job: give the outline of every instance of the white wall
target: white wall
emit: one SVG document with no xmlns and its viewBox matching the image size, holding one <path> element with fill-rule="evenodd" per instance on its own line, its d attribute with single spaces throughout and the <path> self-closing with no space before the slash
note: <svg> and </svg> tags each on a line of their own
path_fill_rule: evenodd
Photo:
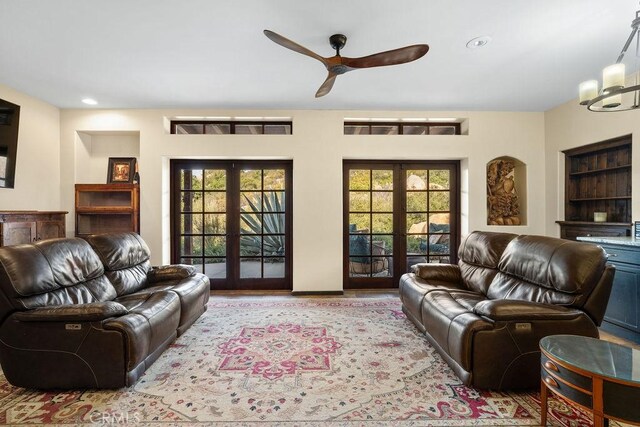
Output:
<svg viewBox="0 0 640 427">
<path fill-rule="evenodd" d="M 640 150 L 637 139 L 640 134 L 640 115 L 638 111 L 618 112 L 590 112 L 585 107 L 578 104 L 577 100 L 573 100 L 550 110 L 545 113 L 545 141 L 546 195 L 545 230 L 547 235 L 560 236 L 560 230 L 555 221 L 564 219 L 564 176 L 565 172 L 564 155 L 561 151 L 572 148 L 609 139 L 632 133 L 632 220 L 640 220 Z"/>
<path fill-rule="evenodd" d="M 490 227 L 486 225 L 485 169 L 487 161 L 500 156 L 512 156 L 524 162 L 531 177 L 544 177 L 544 115 L 540 113 L 450 112 L 274 111 L 157 110 L 63 110 L 61 114 L 61 205 L 73 212 L 73 187 L 79 177 L 87 177 L 86 173 L 77 171 L 77 156 L 83 152 L 77 144 L 84 144 L 78 133 L 93 134 L 103 131 L 139 132 L 139 154 L 141 185 L 141 234 L 152 250 L 154 264 L 169 262 L 169 196 L 168 167 L 170 158 L 267 159 L 293 159 L 293 290 L 298 291 L 329 291 L 342 290 L 342 159 L 348 159 L 462 159 L 462 223 L 463 233 L 476 229 L 536 234 L 545 233 L 544 217 L 536 212 L 544 209 L 545 191 L 544 180 L 530 179 L 528 193 L 530 210 L 527 225 L 518 227 Z M 455 136 L 365 136 L 343 135 L 343 121 L 345 117 L 463 117 L 469 119 L 469 135 Z M 169 135 L 166 126 L 166 118 L 175 116 L 292 117 L 294 134 L 289 136 L 279 135 Z M 74 225 L 71 217 L 67 225 L 69 234 L 73 233 Z M 93 167 L 106 171 L 106 162 Z"/>
<path fill-rule="evenodd" d="M 60 210 L 60 110 L 44 102 L 21 93 L 0 84 L 0 98 L 20 106 L 20 116 L 15 183 L 14 189 L 0 188 L 0 210 Z"/>
</svg>

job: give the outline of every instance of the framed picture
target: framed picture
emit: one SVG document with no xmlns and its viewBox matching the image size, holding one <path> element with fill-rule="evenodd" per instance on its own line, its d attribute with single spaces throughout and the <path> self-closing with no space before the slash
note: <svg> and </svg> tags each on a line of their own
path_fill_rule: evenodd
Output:
<svg viewBox="0 0 640 427">
<path fill-rule="evenodd" d="M 134 177 L 136 162 L 136 157 L 132 158 L 109 158 L 107 183 L 132 183 Z"/>
</svg>

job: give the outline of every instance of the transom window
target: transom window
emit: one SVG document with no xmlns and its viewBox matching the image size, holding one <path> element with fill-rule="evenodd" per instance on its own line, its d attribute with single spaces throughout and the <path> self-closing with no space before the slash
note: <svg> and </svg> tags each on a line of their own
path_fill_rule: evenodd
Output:
<svg viewBox="0 0 640 427">
<path fill-rule="evenodd" d="M 251 135 L 288 135 L 292 134 L 292 121 L 190 121 L 171 121 L 171 134 L 195 134 L 218 135 L 234 134 Z"/>
<path fill-rule="evenodd" d="M 413 122 L 409 123 L 389 122 L 344 122 L 344 134 L 347 135 L 461 135 L 461 130 L 460 123 L 444 122 Z"/>
</svg>

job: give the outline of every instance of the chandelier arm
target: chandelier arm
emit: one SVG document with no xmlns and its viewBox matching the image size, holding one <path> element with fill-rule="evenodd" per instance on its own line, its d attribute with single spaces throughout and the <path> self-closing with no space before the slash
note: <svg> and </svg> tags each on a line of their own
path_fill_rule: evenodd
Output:
<svg viewBox="0 0 640 427">
<path fill-rule="evenodd" d="M 636 85 L 632 86 L 610 91 L 606 94 L 599 95 L 598 97 L 592 99 L 587 105 L 588 110 L 595 112 L 611 112 L 633 110 L 639 108 L 640 106 L 636 103 L 628 107 L 622 108 L 613 108 L 609 109 L 595 106 L 595 104 L 602 101 L 607 98 L 617 95 L 621 95 L 621 94 L 635 91 L 636 92 L 640 91 L 640 85 Z"/>
<path fill-rule="evenodd" d="M 638 31 L 638 26 L 634 27 L 621 52 L 619 56 L 616 61 L 616 63 L 621 63 L 625 54 Z"/>
</svg>

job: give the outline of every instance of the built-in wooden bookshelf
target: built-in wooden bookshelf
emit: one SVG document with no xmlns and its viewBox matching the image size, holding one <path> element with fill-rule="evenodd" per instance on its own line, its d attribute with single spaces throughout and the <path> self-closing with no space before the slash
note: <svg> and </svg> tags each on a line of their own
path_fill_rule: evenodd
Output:
<svg viewBox="0 0 640 427">
<path fill-rule="evenodd" d="M 564 151 L 565 157 L 565 221 L 558 221 L 561 227 L 561 237 L 571 239 L 580 236 L 622 236 L 629 235 L 631 230 L 631 135 L 617 138 Z M 594 212 L 606 212 L 606 222 L 594 222 Z"/>
<path fill-rule="evenodd" d="M 75 234 L 79 237 L 99 233 L 132 231 L 139 233 L 139 184 L 75 184 L 75 207 L 76 221 Z"/>
</svg>

